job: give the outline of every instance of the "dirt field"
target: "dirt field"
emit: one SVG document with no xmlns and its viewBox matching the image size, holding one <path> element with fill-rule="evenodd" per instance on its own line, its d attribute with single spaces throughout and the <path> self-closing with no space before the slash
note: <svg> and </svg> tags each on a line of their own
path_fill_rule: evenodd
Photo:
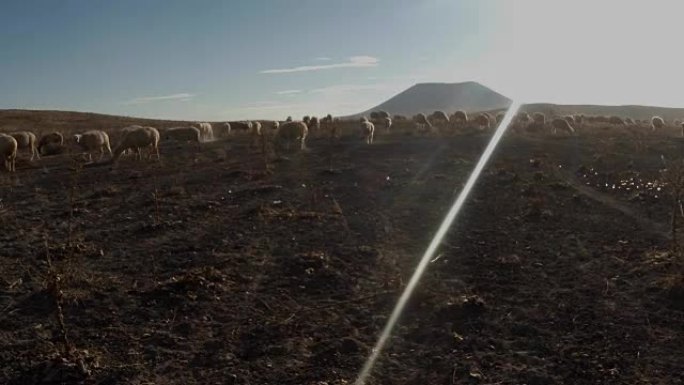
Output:
<svg viewBox="0 0 684 385">
<path fill-rule="evenodd" d="M 125 159 L 113 170 L 109 164 L 82 166 L 65 154 L 30 163 L 23 153 L 15 175 L 0 173 L 0 384 L 352 384 L 419 258 L 489 138 L 484 135 L 459 135 L 445 138 L 379 134 L 375 145 L 367 146 L 348 136 L 339 141 L 312 138 L 307 152 L 269 161 L 270 173 L 265 170 L 263 158 L 244 135 L 208 143 L 199 152 L 190 145 L 164 144 L 161 162 Z M 684 153 L 683 139 L 656 137 L 637 144 L 630 138 L 602 131 L 601 135 L 572 137 L 506 136 L 425 276 L 371 380 L 375 384 L 684 384 L 684 294 L 669 241 L 670 201 L 658 181 L 662 153 L 671 158 Z"/>
</svg>

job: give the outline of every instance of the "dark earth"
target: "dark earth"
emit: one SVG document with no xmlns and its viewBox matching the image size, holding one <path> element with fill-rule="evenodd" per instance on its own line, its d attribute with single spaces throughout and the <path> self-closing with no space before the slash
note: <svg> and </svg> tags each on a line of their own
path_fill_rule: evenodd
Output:
<svg viewBox="0 0 684 385">
<path fill-rule="evenodd" d="M 371 146 L 348 134 L 338 140 L 311 138 L 308 152 L 265 158 L 244 133 L 201 145 L 164 143 L 161 161 L 124 159 L 115 168 L 107 162 L 84 164 L 74 155 L 58 155 L 31 162 L 21 153 L 16 174 L 0 173 L 0 384 L 352 384 L 417 262 L 489 140 L 488 134 L 465 134 L 443 137 L 379 133 Z M 684 155 L 684 140 L 660 135 L 636 140 L 615 129 L 565 136 L 507 134 L 432 262 L 372 375 L 371 384 L 684 384 L 684 290 L 681 259 L 673 250 L 670 232 L 672 202 L 661 179 L 661 153 L 670 159 Z"/>
</svg>

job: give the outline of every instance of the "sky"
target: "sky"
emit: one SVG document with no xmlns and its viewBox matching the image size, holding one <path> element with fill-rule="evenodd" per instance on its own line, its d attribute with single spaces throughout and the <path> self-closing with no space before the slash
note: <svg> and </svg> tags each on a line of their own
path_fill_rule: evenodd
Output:
<svg viewBox="0 0 684 385">
<path fill-rule="evenodd" d="M 309 115 L 347 115 L 368 109 L 419 82 L 456 82 L 474 80 L 518 101 L 575 104 L 638 104 L 684 107 L 684 56 L 681 0 L 274 0 L 3 0 L 0 15 L 0 108 L 61 109 L 143 117 L 196 120 L 279 119 Z"/>
</svg>

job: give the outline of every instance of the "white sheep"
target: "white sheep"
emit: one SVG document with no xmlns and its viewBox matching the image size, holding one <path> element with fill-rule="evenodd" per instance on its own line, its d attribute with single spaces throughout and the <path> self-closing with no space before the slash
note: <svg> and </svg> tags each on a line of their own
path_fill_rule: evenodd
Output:
<svg viewBox="0 0 684 385">
<path fill-rule="evenodd" d="M 34 133 L 27 131 L 19 131 L 8 134 L 11 136 L 17 141 L 18 149 L 26 148 L 30 154 L 30 160 L 33 160 L 36 156 L 40 160 L 40 155 L 37 148 L 36 137 Z"/>
<path fill-rule="evenodd" d="M 437 126 L 443 126 L 448 124 L 449 122 L 449 118 L 445 112 L 441 111 L 434 111 L 428 118 L 432 125 Z"/>
<path fill-rule="evenodd" d="M 361 136 L 364 140 L 366 144 L 372 144 L 373 140 L 374 132 L 375 128 L 373 123 L 368 121 L 365 121 L 360 123 L 360 130 Z"/>
<path fill-rule="evenodd" d="M 211 124 L 206 122 L 197 122 L 194 126 L 200 130 L 201 135 L 201 139 L 205 141 L 209 141 L 214 139 L 213 130 Z"/>
<path fill-rule="evenodd" d="M 474 122 L 478 129 L 482 130 L 486 130 L 490 128 L 491 126 L 491 119 L 489 115 L 485 113 L 481 113 L 474 118 Z"/>
<path fill-rule="evenodd" d="M 468 121 L 468 117 L 466 112 L 462 110 L 459 110 L 450 115 L 450 120 L 454 125 L 461 126 L 465 125 Z"/>
<path fill-rule="evenodd" d="M 262 126 L 261 122 L 257 121 L 252 121 L 251 124 L 251 131 L 252 141 L 251 145 L 255 147 L 258 147 L 260 141 L 263 133 Z"/>
<path fill-rule="evenodd" d="M 198 148 L 200 147 L 201 137 L 201 133 L 199 129 L 195 127 L 190 126 L 188 127 L 174 127 L 166 129 L 161 132 L 161 137 L 165 140 L 170 140 L 182 142 L 190 142 L 197 143 Z"/>
<path fill-rule="evenodd" d="M 160 157 L 158 145 L 160 138 L 160 134 L 158 130 L 153 127 L 138 127 L 128 132 L 123 138 L 121 142 L 114 151 L 113 161 L 116 162 L 124 151 L 128 149 L 132 149 L 136 151 L 140 160 L 142 160 L 142 153 L 141 149 L 145 147 L 151 147 L 151 151 L 155 153 L 158 159 Z"/>
<path fill-rule="evenodd" d="M 225 136 L 230 136 L 230 135 L 232 131 L 232 127 L 230 123 L 231 122 L 225 122 L 220 125 L 221 129 L 220 135 Z"/>
<path fill-rule="evenodd" d="M 18 144 L 15 138 L 9 135 L 4 134 L 0 134 L 0 154 L 4 161 L 4 165 L 6 170 L 10 172 L 16 172 L 15 166 Z"/>
<path fill-rule="evenodd" d="M 660 129 L 664 127 L 665 125 L 664 119 L 658 116 L 654 116 L 651 120 L 651 127 L 653 131 L 656 131 L 656 129 Z"/>
<path fill-rule="evenodd" d="M 574 134 L 575 132 L 574 128 L 572 126 L 566 119 L 562 118 L 554 118 L 551 123 L 553 130 L 553 135 L 557 134 L 558 130 L 562 130 L 567 132 L 570 134 Z"/>
<path fill-rule="evenodd" d="M 233 121 L 235 122 L 230 122 L 231 128 L 234 130 L 242 131 L 251 133 L 253 124 L 251 121 Z"/>
<path fill-rule="evenodd" d="M 427 118 L 424 113 L 419 113 L 413 117 L 413 120 L 416 126 L 416 129 L 421 132 L 431 132 L 433 127 L 429 120 Z"/>
<path fill-rule="evenodd" d="M 385 117 L 383 120 L 382 124 L 383 124 L 387 132 L 390 132 L 390 129 L 392 125 L 392 119 L 389 117 Z"/>
<path fill-rule="evenodd" d="M 320 128 L 320 122 L 318 118 L 314 116 L 312 117 L 311 117 L 309 122 L 307 125 L 308 128 L 311 129 L 319 130 Z"/>
<path fill-rule="evenodd" d="M 84 152 L 88 154 L 89 160 L 92 161 L 92 152 L 98 150 L 100 151 L 100 161 L 103 157 L 106 149 L 111 156 L 112 152 L 108 134 L 101 130 L 91 130 L 81 134 L 74 135 L 75 142 Z"/>
<path fill-rule="evenodd" d="M 305 140 L 308 134 L 308 126 L 303 122 L 296 122 L 286 122 L 281 124 L 275 136 L 275 140 L 274 142 L 276 150 L 284 145 L 289 152 L 291 142 L 299 142 L 299 146 L 302 151 L 306 148 Z"/>
</svg>

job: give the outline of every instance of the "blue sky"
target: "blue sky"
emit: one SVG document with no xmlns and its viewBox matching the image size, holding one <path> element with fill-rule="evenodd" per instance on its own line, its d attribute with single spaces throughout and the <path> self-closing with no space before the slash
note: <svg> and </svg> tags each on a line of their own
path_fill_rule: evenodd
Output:
<svg viewBox="0 0 684 385">
<path fill-rule="evenodd" d="M 678 16 L 683 8 L 676 1 L 628 2 L 613 0 L 592 1 L 506 0 L 251 0 L 247 1 L 189 0 L 3 0 L 0 18 L 0 108 L 65 109 L 137 116 L 205 120 L 226 120 L 248 118 L 282 118 L 293 115 L 332 113 L 336 115 L 358 112 L 379 103 L 416 82 L 477 80 L 511 97 L 532 101 L 617 104 L 634 103 L 684 106 L 679 76 L 684 60 L 677 52 L 681 35 Z"/>
</svg>

